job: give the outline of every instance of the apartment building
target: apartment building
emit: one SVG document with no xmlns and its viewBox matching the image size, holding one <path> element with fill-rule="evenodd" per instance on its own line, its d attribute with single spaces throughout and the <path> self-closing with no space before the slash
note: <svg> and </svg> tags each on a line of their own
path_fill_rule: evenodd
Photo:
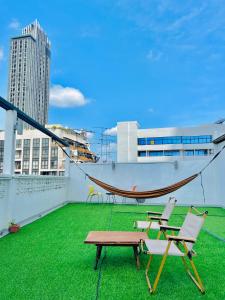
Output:
<svg viewBox="0 0 225 300">
<path fill-rule="evenodd" d="M 64 175 L 65 169 L 65 154 L 61 148 L 47 136 L 41 132 L 35 129 L 25 129 L 22 135 L 17 134 L 16 139 L 15 162 L 15 174 L 22 174 L 26 175 L 30 174 L 35 175 Z M 86 132 L 79 132 L 72 129 L 66 128 L 60 125 L 47 125 L 46 128 L 53 132 L 61 138 L 65 139 L 70 145 L 70 157 L 77 162 L 97 162 L 97 157 L 91 150 L 87 138 Z M 2 173 L 3 167 L 4 143 L 4 131 L 0 131 L 0 173 Z"/>
</svg>

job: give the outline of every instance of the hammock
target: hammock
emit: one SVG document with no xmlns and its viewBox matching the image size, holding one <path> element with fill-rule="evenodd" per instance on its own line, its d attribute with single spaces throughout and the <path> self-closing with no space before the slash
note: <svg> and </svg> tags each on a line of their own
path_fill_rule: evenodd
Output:
<svg viewBox="0 0 225 300">
<path fill-rule="evenodd" d="M 196 178 L 199 174 L 200 173 L 197 173 L 193 175 L 176 183 L 166 187 L 159 189 L 147 191 L 137 192 L 139 191 L 128 191 L 120 189 L 117 188 L 103 182 L 87 174 L 86 175 L 90 180 L 96 184 L 109 192 L 119 196 L 130 198 L 138 199 L 153 198 L 157 198 L 175 191 L 180 188 L 187 184 Z"/>
</svg>

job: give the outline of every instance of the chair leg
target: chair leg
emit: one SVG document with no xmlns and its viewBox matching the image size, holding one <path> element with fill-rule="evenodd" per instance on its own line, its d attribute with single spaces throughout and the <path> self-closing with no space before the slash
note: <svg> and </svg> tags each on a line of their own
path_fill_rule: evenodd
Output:
<svg viewBox="0 0 225 300">
<path fill-rule="evenodd" d="M 195 276 L 193 276 L 184 257 L 181 257 L 182 261 L 187 272 L 190 277 L 195 284 L 201 292 L 202 293 L 204 294 L 205 292 L 205 290 L 200 277 L 198 273 L 195 265 L 192 258 L 193 257 L 189 258 L 189 259 L 191 266 L 193 270 Z"/>
<path fill-rule="evenodd" d="M 149 279 L 148 274 L 150 267 L 153 257 L 154 256 L 150 255 L 146 268 L 145 275 L 147 283 L 150 293 L 152 293 L 152 287 Z"/>
<path fill-rule="evenodd" d="M 169 249 L 171 244 L 171 241 L 169 241 L 165 252 L 164 254 L 160 265 L 152 288 L 148 274 L 150 266 L 152 259 L 152 255 L 150 256 L 146 269 L 145 276 L 146 274 L 146 279 L 150 293 L 152 293 L 153 294 L 156 290 L 161 274 L 167 258 Z"/>
</svg>

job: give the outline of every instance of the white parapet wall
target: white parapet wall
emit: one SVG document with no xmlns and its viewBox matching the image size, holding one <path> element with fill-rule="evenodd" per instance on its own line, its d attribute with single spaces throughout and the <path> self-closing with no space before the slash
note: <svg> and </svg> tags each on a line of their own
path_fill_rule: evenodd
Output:
<svg viewBox="0 0 225 300">
<path fill-rule="evenodd" d="M 134 163 L 82 164 L 81 166 L 86 173 L 113 186 L 126 190 L 131 190 L 132 186 L 137 185 L 137 191 L 151 190 L 165 187 L 188 177 L 200 171 L 206 165 L 208 161 L 204 159 L 202 160 L 147 163 Z M 205 195 L 204 199 L 200 176 L 185 186 L 171 194 L 159 198 L 151 199 L 146 199 L 145 204 L 165 203 L 170 196 L 175 196 L 178 200 L 178 204 L 183 205 L 203 205 L 225 207 L 225 186 L 224 182 L 225 174 L 225 149 L 222 154 L 203 172 L 202 181 Z M 69 202 L 85 202 L 88 194 L 89 186 L 95 186 L 96 190 L 102 192 L 106 202 L 106 191 L 97 186 L 92 182 L 73 164 L 71 164 L 68 196 Z M 136 204 L 136 199 L 126 199 L 126 203 L 131 203 Z M 120 197 L 116 197 L 118 204 L 124 200 Z M 223 146 L 218 145 L 218 150 Z"/>
<path fill-rule="evenodd" d="M 23 225 L 31 222 L 45 214 L 67 203 L 68 177 L 48 176 L 0 176 L 0 231 L 2 234 L 6 233 L 10 222 L 12 221 Z"/>
</svg>

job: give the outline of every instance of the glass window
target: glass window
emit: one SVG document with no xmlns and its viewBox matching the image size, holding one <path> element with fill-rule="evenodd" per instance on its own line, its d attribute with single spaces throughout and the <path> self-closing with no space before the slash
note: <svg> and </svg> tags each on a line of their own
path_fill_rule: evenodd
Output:
<svg viewBox="0 0 225 300">
<path fill-rule="evenodd" d="M 32 163 L 32 169 L 38 169 L 39 167 L 39 160 L 33 160 Z"/>
<path fill-rule="evenodd" d="M 205 149 L 201 149 L 203 150 L 195 150 L 195 155 L 200 156 L 205 156 L 209 153 L 206 152 L 209 152 Z"/>
<path fill-rule="evenodd" d="M 49 138 L 42 138 L 42 147 L 48 147 L 49 145 Z"/>
<path fill-rule="evenodd" d="M 53 169 L 57 169 L 58 165 L 58 160 L 51 160 L 51 168 Z"/>
<path fill-rule="evenodd" d="M 39 154 L 40 152 L 39 148 L 33 148 L 33 155 L 32 153 L 33 158 L 39 158 Z"/>
<path fill-rule="evenodd" d="M 194 156 L 194 150 L 185 150 L 184 153 L 185 156 Z"/>
<path fill-rule="evenodd" d="M 49 153 L 49 149 L 47 148 L 42 148 L 42 157 L 48 158 Z"/>
<path fill-rule="evenodd" d="M 58 157 L 58 148 L 56 147 L 52 147 L 51 150 L 51 157 Z"/>
<path fill-rule="evenodd" d="M 23 163 L 23 169 L 29 169 L 29 160 L 24 160 Z"/>
<path fill-rule="evenodd" d="M 41 168 L 44 169 L 48 169 L 48 160 L 42 160 L 41 163 Z"/>
<path fill-rule="evenodd" d="M 33 141 L 33 147 L 39 147 L 40 145 L 40 139 L 38 138 L 34 138 Z"/>
<path fill-rule="evenodd" d="M 30 147 L 30 139 L 24 139 L 24 147 Z"/>
<path fill-rule="evenodd" d="M 146 138 L 138 138 L 138 145 L 146 145 Z"/>
<path fill-rule="evenodd" d="M 16 148 L 21 148 L 22 144 L 22 140 L 20 139 L 16 139 Z"/>
<path fill-rule="evenodd" d="M 171 144 L 192 144 L 211 143 L 212 141 L 212 136 L 209 135 L 207 136 L 202 135 L 204 136 L 178 136 L 156 137 L 138 138 L 138 145 L 150 145 Z"/>
<path fill-rule="evenodd" d="M 25 148 L 23 150 L 23 158 L 25 159 L 29 159 L 30 155 L 30 149 L 28 148 L 29 149 Z"/>
<path fill-rule="evenodd" d="M 180 156 L 180 151 L 178 150 L 166 150 L 168 151 L 164 151 L 164 155 L 167 156 Z"/>
<path fill-rule="evenodd" d="M 138 157 L 145 157 L 146 155 L 146 151 L 138 151 Z"/>
<path fill-rule="evenodd" d="M 148 151 L 148 156 L 163 156 L 163 151 Z"/>
</svg>

